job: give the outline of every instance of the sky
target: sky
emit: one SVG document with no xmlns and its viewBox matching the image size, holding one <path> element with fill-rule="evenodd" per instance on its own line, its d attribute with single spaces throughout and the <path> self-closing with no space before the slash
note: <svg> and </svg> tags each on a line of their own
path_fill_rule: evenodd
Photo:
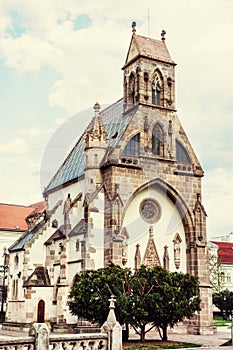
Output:
<svg viewBox="0 0 233 350">
<path fill-rule="evenodd" d="M 173 60 L 177 63 L 176 70 L 176 106 L 178 115 L 205 172 L 202 199 L 208 216 L 207 221 L 208 237 L 223 235 L 233 231 L 233 176 L 233 112 L 232 102 L 233 98 L 232 80 L 233 76 L 233 0 L 227 0 L 145 0 L 141 2 L 130 0 L 125 1 L 101 0 L 0 0 L 0 105 L 1 125 L 0 154 L 1 165 L 0 180 L 0 203 L 6 203 L 28 205 L 41 200 L 43 190 L 69 150 L 81 133 L 94 113 L 93 106 L 97 100 L 103 106 L 113 103 L 123 96 L 123 74 L 121 69 L 124 64 L 132 33 L 131 26 L 132 20 L 137 22 L 137 34 L 159 39 L 162 29 L 166 30 L 166 44 Z M 57 150 L 55 158 L 47 156 L 56 143 Z M 77 129 L 71 127 L 73 119 L 78 120 Z"/>
</svg>

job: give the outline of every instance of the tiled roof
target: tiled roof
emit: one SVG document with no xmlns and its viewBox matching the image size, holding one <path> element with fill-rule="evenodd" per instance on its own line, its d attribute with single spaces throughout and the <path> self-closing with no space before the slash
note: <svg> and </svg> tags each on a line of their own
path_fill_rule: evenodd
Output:
<svg viewBox="0 0 233 350">
<path fill-rule="evenodd" d="M 60 240 L 64 239 L 66 237 L 65 232 L 65 226 L 63 225 L 61 225 L 50 237 L 44 244 L 47 245 L 51 244 L 53 241 Z"/>
<path fill-rule="evenodd" d="M 225 242 L 211 241 L 213 243 L 218 246 L 218 252 L 219 262 L 223 264 L 233 264 L 233 243 L 229 242 Z"/>
<path fill-rule="evenodd" d="M 34 230 L 28 231 L 19 238 L 9 249 L 9 251 L 13 251 L 20 250 L 24 249 L 25 244 L 29 242 L 32 237 L 46 224 L 46 220 L 44 219 L 36 225 L 33 229 Z"/>
<path fill-rule="evenodd" d="M 42 266 L 37 266 L 34 271 L 25 282 L 23 286 L 26 287 L 33 287 L 33 286 L 37 287 L 41 287 L 50 286 L 50 280 L 47 268 Z"/>
<path fill-rule="evenodd" d="M 7 204 L 0 204 L 0 229 L 10 230 L 17 231 L 24 231 L 28 229 L 28 226 L 26 220 L 27 216 L 32 213 L 34 209 L 30 207 L 17 205 Z"/>
<path fill-rule="evenodd" d="M 132 41 L 134 41 L 141 56 L 145 56 L 150 58 L 157 59 L 161 61 L 169 62 L 170 63 L 174 63 L 174 62 L 171 57 L 164 41 L 154 39 L 138 35 L 133 35 L 132 37 Z M 128 55 L 126 60 L 127 61 L 128 59 Z"/>
<path fill-rule="evenodd" d="M 42 201 L 31 205 L 29 206 L 25 206 L 9 204 L 0 204 L 0 229 L 7 230 L 20 231 L 24 231 L 28 229 L 28 225 L 26 221 L 26 219 L 34 216 L 44 212 L 46 209 L 46 202 Z"/>
<path fill-rule="evenodd" d="M 89 125 L 69 154 L 50 182 L 45 191 L 45 193 L 55 188 L 63 185 L 84 175 L 85 164 L 84 149 L 84 142 L 85 132 L 89 129 L 93 119 Z M 108 138 L 108 144 L 109 148 L 115 147 L 123 134 L 128 124 L 132 117 L 132 114 L 123 115 L 123 100 L 121 99 L 115 103 L 105 109 L 100 113 L 100 117 L 105 128 Z"/>
<path fill-rule="evenodd" d="M 34 217 L 32 216 L 37 216 L 38 214 L 42 214 L 47 208 L 47 202 L 45 201 L 40 201 L 42 202 L 38 202 L 30 205 L 29 207 L 34 209 L 33 210 L 32 213 L 29 214 L 27 218 Z"/>
</svg>

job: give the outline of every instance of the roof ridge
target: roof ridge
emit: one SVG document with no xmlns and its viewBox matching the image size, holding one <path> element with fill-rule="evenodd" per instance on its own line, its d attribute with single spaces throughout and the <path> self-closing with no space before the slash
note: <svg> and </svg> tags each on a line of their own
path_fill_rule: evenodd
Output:
<svg viewBox="0 0 233 350">
<path fill-rule="evenodd" d="M 13 206 L 22 207 L 30 209 L 30 204 L 29 206 L 25 205 L 17 204 L 4 203 L 0 203 L 0 207 L 2 205 Z"/>
</svg>

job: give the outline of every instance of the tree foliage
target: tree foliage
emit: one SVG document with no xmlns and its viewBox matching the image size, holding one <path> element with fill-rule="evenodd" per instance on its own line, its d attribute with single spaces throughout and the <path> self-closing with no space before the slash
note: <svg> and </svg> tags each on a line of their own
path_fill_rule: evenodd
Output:
<svg viewBox="0 0 233 350">
<path fill-rule="evenodd" d="M 213 288 L 213 292 L 216 293 L 218 293 L 223 289 L 224 283 L 222 276 L 223 270 L 222 265 L 219 261 L 217 256 L 213 254 L 209 254 L 209 258 L 210 276 L 210 282 Z"/>
<path fill-rule="evenodd" d="M 84 318 L 93 323 L 103 324 L 107 318 L 109 310 L 109 299 L 113 294 L 117 299 L 115 311 L 117 319 L 121 324 L 127 323 L 128 314 L 129 312 L 127 308 L 127 297 L 129 290 L 128 286 L 131 273 L 130 269 L 125 269 L 113 264 L 109 264 L 106 268 L 102 268 L 95 270 L 91 270 L 83 271 L 77 274 L 69 295 L 69 307 L 72 314 Z"/>
<path fill-rule="evenodd" d="M 230 314 L 231 316 L 233 309 L 233 292 L 226 289 L 220 292 L 213 293 L 213 303 L 221 312 L 223 317 L 229 317 Z"/>
<path fill-rule="evenodd" d="M 92 322 L 104 323 L 108 314 L 108 300 L 112 294 L 116 296 L 116 316 L 118 321 L 122 324 L 130 324 L 140 336 L 142 342 L 145 340 L 145 335 L 151 328 L 155 327 L 159 330 L 163 340 L 167 340 L 167 328 L 173 326 L 184 319 L 192 317 L 195 311 L 200 310 L 199 287 L 198 279 L 188 274 L 170 272 L 163 268 L 158 266 L 153 268 L 141 266 L 134 274 L 128 269 L 111 264 L 107 267 L 101 269 L 81 272 L 77 274 L 76 279 L 69 296 L 69 304 L 72 314 L 83 317 Z M 151 326 L 146 329 L 147 324 Z"/>
</svg>

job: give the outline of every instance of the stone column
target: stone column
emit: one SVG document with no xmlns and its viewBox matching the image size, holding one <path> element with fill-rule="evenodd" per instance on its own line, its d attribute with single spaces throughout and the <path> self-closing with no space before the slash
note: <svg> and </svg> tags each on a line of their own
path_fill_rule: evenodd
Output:
<svg viewBox="0 0 233 350">
<path fill-rule="evenodd" d="M 49 335 L 50 331 L 48 327 L 45 323 L 34 323 L 31 327 L 29 331 L 29 335 L 35 337 L 35 350 L 48 350 L 49 348 Z"/>
<path fill-rule="evenodd" d="M 111 350 L 121 350 L 122 348 L 122 328 L 118 321 L 116 320 L 115 311 L 114 313 L 115 305 L 115 300 L 114 296 L 111 296 L 110 300 L 109 298 L 110 304 L 109 309 L 110 309 L 107 320 L 105 322 L 102 326 L 101 329 L 102 332 L 106 332 L 108 335 L 108 349 Z"/>
</svg>

